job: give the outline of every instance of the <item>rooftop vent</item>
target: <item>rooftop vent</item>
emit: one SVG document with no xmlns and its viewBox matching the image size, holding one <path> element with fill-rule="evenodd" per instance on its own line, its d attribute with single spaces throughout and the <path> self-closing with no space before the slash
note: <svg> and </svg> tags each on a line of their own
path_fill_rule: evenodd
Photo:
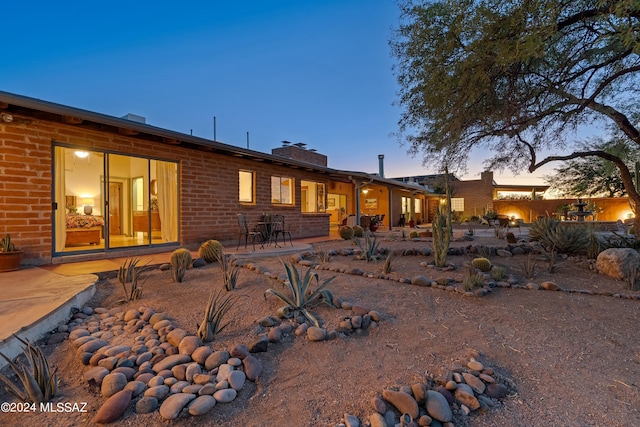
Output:
<svg viewBox="0 0 640 427">
<path fill-rule="evenodd" d="M 290 145 L 292 143 L 289 141 L 284 140 L 282 141 L 281 141 L 283 145 L 281 146 L 285 147 Z"/>
<path fill-rule="evenodd" d="M 127 115 L 120 117 L 127 120 L 144 124 L 146 124 L 146 118 L 143 116 L 138 115 L 130 113 L 126 114 Z"/>
<path fill-rule="evenodd" d="M 302 142 L 298 142 L 298 143 L 293 144 L 298 147 L 303 149 L 305 148 L 307 144 Z"/>
</svg>

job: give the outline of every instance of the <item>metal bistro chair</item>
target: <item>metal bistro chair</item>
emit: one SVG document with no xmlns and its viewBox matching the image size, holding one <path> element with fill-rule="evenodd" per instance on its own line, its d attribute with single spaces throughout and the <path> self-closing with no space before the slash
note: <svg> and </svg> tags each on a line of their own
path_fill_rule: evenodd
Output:
<svg viewBox="0 0 640 427">
<path fill-rule="evenodd" d="M 288 234 L 291 246 L 293 246 L 292 241 L 292 236 L 290 230 L 286 227 L 285 223 L 285 219 L 283 215 L 276 214 L 272 216 L 271 223 L 272 230 L 271 233 L 274 240 L 275 245 L 277 248 L 278 236 L 282 234 L 283 242 L 286 246 L 286 237 Z"/>
<path fill-rule="evenodd" d="M 243 235 L 245 240 L 245 249 L 247 246 L 248 238 L 251 237 L 253 246 L 253 251 L 255 251 L 255 242 L 257 237 L 262 242 L 262 232 L 254 230 L 250 230 L 247 224 L 246 217 L 244 214 L 238 214 L 237 217 L 238 223 L 240 228 L 240 232 L 238 240 L 238 244 L 237 248 L 238 250 Z"/>
</svg>

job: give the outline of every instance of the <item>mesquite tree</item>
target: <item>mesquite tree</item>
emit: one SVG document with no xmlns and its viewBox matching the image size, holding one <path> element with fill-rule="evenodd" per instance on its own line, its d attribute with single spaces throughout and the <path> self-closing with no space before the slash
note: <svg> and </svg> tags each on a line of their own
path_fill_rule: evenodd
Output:
<svg viewBox="0 0 640 427">
<path fill-rule="evenodd" d="M 626 138 L 631 145 L 640 146 L 640 105 L 637 101 L 640 90 L 640 3 L 636 0 L 548 0 L 526 1 L 498 0 L 461 0 L 437 1 L 401 0 L 402 15 L 399 27 L 390 43 L 397 62 L 395 70 L 400 87 L 398 104 L 402 107 L 399 136 L 405 138 L 414 154 L 422 153 L 425 160 L 451 165 L 465 165 L 472 147 L 481 147 L 494 154 L 487 167 L 498 169 L 508 167 L 518 173 L 524 170 L 534 171 L 550 162 L 594 156 L 610 161 L 618 168 L 632 210 L 636 215 L 636 229 L 640 229 L 640 197 L 627 164 L 618 156 L 594 146 L 583 149 L 578 143 L 588 143 L 582 135 L 595 129 Z"/>
</svg>

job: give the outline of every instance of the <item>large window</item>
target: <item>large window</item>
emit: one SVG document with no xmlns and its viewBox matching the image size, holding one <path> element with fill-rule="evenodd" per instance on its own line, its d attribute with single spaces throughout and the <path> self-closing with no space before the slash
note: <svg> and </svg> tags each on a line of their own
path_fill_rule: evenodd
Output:
<svg viewBox="0 0 640 427">
<path fill-rule="evenodd" d="M 452 198 L 451 201 L 451 210 L 457 212 L 464 212 L 464 198 Z"/>
<path fill-rule="evenodd" d="M 254 173 L 250 171 L 239 170 L 239 202 L 244 203 L 254 203 Z"/>
<path fill-rule="evenodd" d="M 301 212 L 326 212 L 325 201 L 325 184 L 309 181 L 302 180 L 301 183 Z"/>
<path fill-rule="evenodd" d="M 414 199 L 414 213 L 419 214 L 422 212 L 422 200 L 420 199 Z"/>
<path fill-rule="evenodd" d="M 271 184 L 272 204 L 294 204 L 293 200 L 293 178 L 288 177 L 271 176 Z"/>
</svg>

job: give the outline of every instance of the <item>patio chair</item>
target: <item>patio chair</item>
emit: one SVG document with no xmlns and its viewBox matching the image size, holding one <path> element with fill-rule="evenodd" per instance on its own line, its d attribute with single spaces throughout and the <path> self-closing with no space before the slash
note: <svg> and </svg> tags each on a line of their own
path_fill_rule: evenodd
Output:
<svg viewBox="0 0 640 427">
<path fill-rule="evenodd" d="M 272 231 L 271 231 L 274 242 L 277 248 L 278 236 L 282 234 L 283 242 L 286 246 L 286 237 L 288 234 L 291 246 L 293 246 L 292 241 L 292 237 L 291 233 L 289 229 L 285 223 L 285 216 L 277 214 L 272 216 L 271 221 Z"/>
<path fill-rule="evenodd" d="M 240 230 L 237 249 L 238 249 L 243 235 L 245 240 L 245 249 L 250 236 L 252 241 L 253 247 L 253 251 L 255 251 L 255 243 L 257 238 L 262 243 L 262 232 L 254 229 L 250 230 L 247 224 L 246 216 L 243 214 L 238 214 L 237 218 Z"/>
</svg>

